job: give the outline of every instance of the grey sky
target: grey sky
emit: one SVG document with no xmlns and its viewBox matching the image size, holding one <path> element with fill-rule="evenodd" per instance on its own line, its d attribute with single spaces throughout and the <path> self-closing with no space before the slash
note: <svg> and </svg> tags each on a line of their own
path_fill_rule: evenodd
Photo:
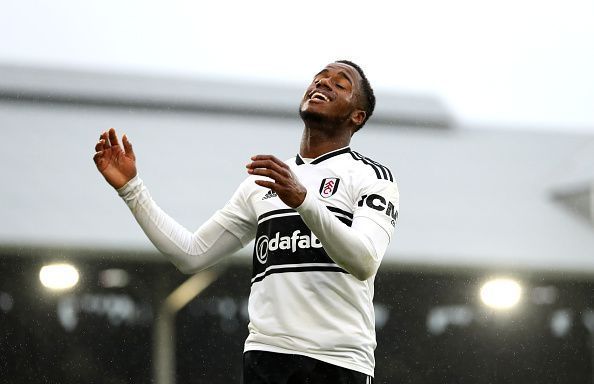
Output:
<svg viewBox="0 0 594 384">
<path fill-rule="evenodd" d="M 304 85 L 326 62 L 348 57 L 363 66 L 374 86 L 378 89 L 436 94 L 444 100 L 462 124 L 477 127 L 514 127 L 594 132 L 594 2 L 590 0 L 518 1 L 427 0 L 382 2 L 342 1 L 236 1 L 202 2 L 175 0 L 119 1 L 29 0 L 11 1 L 0 1 L 0 63 L 19 63 L 99 70 L 216 77 Z"/>
</svg>

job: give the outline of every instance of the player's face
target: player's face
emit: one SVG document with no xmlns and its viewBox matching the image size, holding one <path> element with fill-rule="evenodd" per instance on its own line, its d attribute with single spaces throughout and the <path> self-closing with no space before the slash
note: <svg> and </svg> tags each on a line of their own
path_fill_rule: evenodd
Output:
<svg viewBox="0 0 594 384">
<path fill-rule="evenodd" d="M 358 98 L 360 91 L 361 78 L 357 70 L 347 64 L 339 63 L 331 63 L 316 75 L 303 96 L 300 107 L 300 115 L 305 120 L 310 119 L 340 124 L 351 118 L 356 111 L 360 111 L 358 104 Z"/>
</svg>

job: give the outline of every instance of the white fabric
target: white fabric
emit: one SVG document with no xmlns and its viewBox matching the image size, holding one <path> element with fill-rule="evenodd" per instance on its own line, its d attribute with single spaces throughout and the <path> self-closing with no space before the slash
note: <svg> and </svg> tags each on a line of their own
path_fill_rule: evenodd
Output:
<svg viewBox="0 0 594 384">
<path fill-rule="evenodd" d="M 250 325 L 244 350 L 262 350 L 274 352 L 300 354 L 373 376 L 375 361 L 373 353 L 376 345 L 373 300 L 375 274 L 394 230 L 399 202 L 397 184 L 388 180 L 387 169 L 354 153 L 346 152 L 321 161 L 317 159 L 297 165 L 295 158 L 286 162 L 307 190 L 306 201 L 295 210 L 291 210 L 268 190 L 255 184 L 256 176 L 248 177 L 237 190 L 227 205 L 214 216 L 214 220 L 233 232 L 239 239 L 255 233 L 254 269 L 249 304 Z M 340 180 L 337 191 L 329 197 L 323 197 L 320 191 L 322 181 L 330 178 Z M 310 254 L 320 241 L 332 260 L 312 260 Z M 308 238 L 298 223 L 299 219 L 306 223 L 313 234 Z M 339 221 L 338 217 L 347 218 L 352 215 L 351 228 Z M 347 274 L 333 269 L 333 262 L 351 273 Z M 270 263 L 275 257 L 279 259 L 288 258 L 290 262 Z M 332 214 L 326 213 L 327 207 L 333 208 Z M 302 242 L 303 249 L 294 246 Z M 285 247 L 281 253 L 283 240 Z"/>
<path fill-rule="evenodd" d="M 242 241 L 211 218 L 192 233 L 165 213 L 152 198 L 141 178 L 138 175 L 117 191 L 129 207 L 137 221 L 149 239 L 161 253 L 168 257 L 177 268 L 184 273 L 194 273 L 213 265 L 222 258 L 235 252 L 252 240 L 249 236 Z M 305 201 L 297 209 L 306 223 L 323 243 L 325 249 L 336 263 L 355 276 L 366 276 L 364 279 L 375 273 L 389 242 L 389 238 L 379 225 L 367 218 L 363 217 L 354 220 L 351 229 L 339 221 L 323 206 L 317 202 L 309 193 Z"/>
<path fill-rule="evenodd" d="M 354 219 L 350 228 L 341 222 L 322 204 L 316 199 L 313 193 L 309 192 L 301 205 L 296 209 L 306 224 L 316 235 L 320 240 L 329 256 L 340 266 L 359 279 L 364 281 L 376 273 L 390 240 L 389 235 L 383 230 L 381 226 L 365 216 L 360 216 Z"/>
<path fill-rule="evenodd" d="M 170 217 L 154 202 L 139 176 L 138 175 L 117 191 L 130 209 L 139 224 L 147 236 L 157 249 L 162 253 L 181 271 L 185 273 L 192 273 L 208 267 L 240 249 L 242 245 L 239 239 L 229 231 L 211 219 L 204 223 L 198 230 L 193 233 L 189 231 Z"/>
<path fill-rule="evenodd" d="M 286 161 L 307 190 L 306 200 L 296 210 L 290 209 L 272 192 L 255 184 L 256 176 L 250 176 L 241 184 L 228 203 L 196 231 L 192 233 L 176 222 L 159 208 L 138 176 L 118 191 L 153 244 L 183 272 L 190 273 L 206 268 L 255 239 L 254 268 L 249 304 L 249 334 L 244 349 L 300 354 L 373 376 L 375 361 L 372 353 L 376 345 L 373 306 L 373 286 L 375 275 L 393 232 L 399 197 L 396 184 L 390 181 L 379 164 L 361 160 L 360 155 L 352 153 L 347 148 L 316 164 L 317 159 L 297 166 L 295 158 Z M 328 178 L 339 180 L 336 191 L 330 196 L 322 197 L 320 184 Z"/>
</svg>

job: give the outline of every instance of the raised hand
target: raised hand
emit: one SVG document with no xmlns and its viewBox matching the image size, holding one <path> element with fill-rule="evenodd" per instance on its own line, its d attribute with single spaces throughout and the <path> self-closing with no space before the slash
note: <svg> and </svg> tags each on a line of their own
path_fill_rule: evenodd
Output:
<svg viewBox="0 0 594 384">
<path fill-rule="evenodd" d="M 274 181 L 262 180 L 255 180 L 256 184 L 274 191 L 285 204 L 292 208 L 296 208 L 303 203 L 307 192 L 306 188 L 299 182 L 297 178 L 288 166 L 283 162 L 274 156 L 270 155 L 256 155 L 251 158 L 252 162 L 246 165 L 248 174 L 266 176 Z"/>
<path fill-rule="evenodd" d="M 125 134 L 122 138 L 123 148 L 120 146 L 116 132 L 114 128 L 110 128 L 108 132 L 103 132 L 100 136 L 100 138 L 95 147 L 96 152 L 93 159 L 99 171 L 110 185 L 117 189 L 122 187 L 137 174 L 136 165 L 136 159 L 131 144 Z"/>
</svg>

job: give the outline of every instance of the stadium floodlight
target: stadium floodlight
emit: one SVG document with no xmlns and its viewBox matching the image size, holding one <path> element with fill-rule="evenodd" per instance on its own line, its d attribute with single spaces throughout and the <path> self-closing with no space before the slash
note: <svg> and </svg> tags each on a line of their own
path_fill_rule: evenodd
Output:
<svg viewBox="0 0 594 384">
<path fill-rule="evenodd" d="M 116 288 L 123 287 L 127 286 L 130 280 L 129 274 L 126 270 L 117 268 L 113 268 L 104 270 L 99 273 L 99 281 L 102 286 L 106 288 Z"/>
<path fill-rule="evenodd" d="M 510 309 L 519 303 L 522 293 L 522 287 L 517 281 L 507 278 L 498 278 L 485 282 L 480 290 L 480 296 L 483 302 L 488 306 L 495 309 Z"/>
<path fill-rule="evenodd" d="M 56 264 L 46 265 L 42 267 L 39 273 L 39 277 L 42 284 L 46 287 L 53 290 L 65 290 L 73 287 L 78 283 L 79 277 L 79 272 L 74 266 L 65 263 L 63 264 Z"/>
</svg>

